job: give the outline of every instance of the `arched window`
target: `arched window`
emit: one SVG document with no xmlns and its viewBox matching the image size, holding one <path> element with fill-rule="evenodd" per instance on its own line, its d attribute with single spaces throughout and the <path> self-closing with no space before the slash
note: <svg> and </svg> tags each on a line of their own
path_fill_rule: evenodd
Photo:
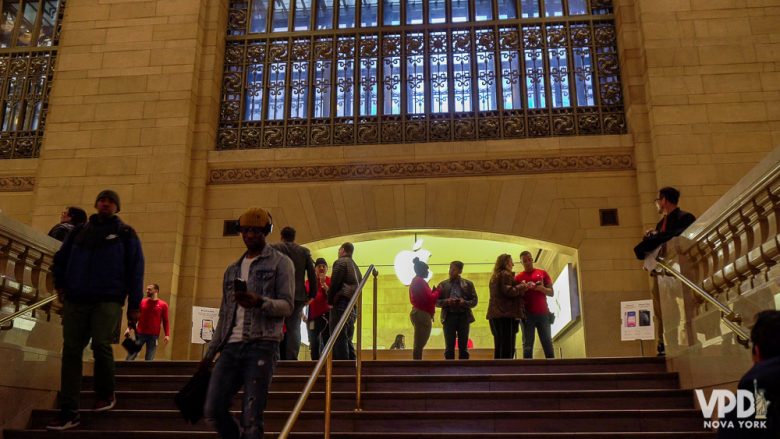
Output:
<svg viewBox="0 0 780 439">
<path fill-rule="evenodd" d="M 45 120 L 48 95 L 51 84 L 60 25 L 65 0 L 2 0 L 2 15 L 0 19 L 0 159 L 37 157 L 39 154 Z"/>
<path fill-rule="evenodd" d="M 231 0 L 217 149 L 230 149 L 468 140 L 594 134 L 618 134 L 626 131 L 613 11 L 610 0 Z"/>
</svg>

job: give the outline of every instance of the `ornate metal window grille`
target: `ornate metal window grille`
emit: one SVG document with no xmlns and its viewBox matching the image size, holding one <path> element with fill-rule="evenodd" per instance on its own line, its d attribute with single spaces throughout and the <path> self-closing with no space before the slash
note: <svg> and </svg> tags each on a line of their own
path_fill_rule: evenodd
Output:
<svg viewBox="0 0 780 439">
<path fill-rule="evenodd" d="M 626 127 L 615 30 L 611 0 L 327 0 L 231 0 L 230 7 L 217 150 L 233 149 L 466 140 L 625 133 Z"/>
<path fill-rule="evenodd" d="M 2 12 L 0 19 L 0 159 L 39 157 L 44 128 L 48 97 L 51 86 L 65 0 L 1 0 Z"/>
</svg>

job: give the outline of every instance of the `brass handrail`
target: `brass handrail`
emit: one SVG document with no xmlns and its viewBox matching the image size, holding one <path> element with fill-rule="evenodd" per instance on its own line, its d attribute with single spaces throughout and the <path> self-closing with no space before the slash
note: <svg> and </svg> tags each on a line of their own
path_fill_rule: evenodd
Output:
<svg viewBox="0 0 780 439">
<path fill-rule="evenodd" d="M 53 295 L 45 299 L 40 300 L 34 304 L 27 307 L 7 316 L 0 318 L 0 330 L 9 330 L 13 328 L 13 320 L 25 313 L 33 311 L 46 305 L 52 302 L 57 299 L 57 295 Z M 5 324 L 11 322 L 7 325 Z"/>
<path fill-rule="evenodd" d="M 363 289 L 370 275 L 376 271 L 373 264 L 369 267 L 348 304 L 345 312 L 330 334 L 329 339 L 306 384 L 278 437 L 280 439 L 286 439 L 289 435 L 307 400 L 311 393 L 324 365 L 327 365 L 326 369 L 324 439 L 330 439 L 332 378 L 332 351 L 339 334 L 343 331 L 347 321 L 351 316 L 351 310 L 358 304 L 362 304 L 361 298 Z M 357 382 L 356 411 L 360 411 L 361 373 L 362 350 L 361 341 L 361 319 L 362 309 L 358 311 L 358 345 L 356 349 L 356 378 Z"/>
<path fill-rule="evenodd" d="M 663 268 L 665 273 L 671 275 L 676 278 L 708 302 L 720 310 L 721 314 L 721 319 L 727 327 L 728 327 L 736 334 L 738 343 L 749 349 L 749 344 L 750 336 L 741 326 L 743 319 L 739 313 L 735 313 L 732 309 L 715 298 L 702 288 L 670 265 L 670 263 L 661 257 L 655 258 L 659 266 Z"/>
</svg>

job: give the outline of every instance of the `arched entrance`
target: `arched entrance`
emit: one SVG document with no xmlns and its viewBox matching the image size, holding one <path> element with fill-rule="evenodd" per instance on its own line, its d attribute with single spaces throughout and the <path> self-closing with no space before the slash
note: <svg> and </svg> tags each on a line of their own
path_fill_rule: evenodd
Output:
<svg viewBox="0 0 780 439">
<path fill-rule="evenodd" d="M 550 300 L 551 309 L 557 314 L 553 331 L 556 347 L 556 357 L 584 357 L 584 340 L 581 333 L 579 289 L 577 278 L 578 254 L 576 249 L 540 240 L 510 235 L 451 229 L 408 229 L 362 233 L 305 243 L 311 250 L 314 258 L 323 257 L 331 264 L 337 257 L 338 247 L 347 240 L 355 245 L 354 259 L 364 272 L 370 264 L 374 264 L 379 272 L 378 283 L 376 326 L 376 345 L 381 357 L 390 355 L 386 351 L 399 333 L 406 336 L 407 352 L 394 352 L 393 357 L 411 358 L 411 344 L 413 330 L 409 318 L 408 276 L 403 272 L 410 267 L 415 256 L 423 258 L 430 254 L 427 261 L 432 271 L 431 285 L 447 279 L 449 265 L 454 259 L 464 262 L 463 276 L 475 283 L 480 302 L 474 310 L 476 321 L 472 324 L 470 334 L 477 356 L 492 356 L 493 340 L 485 317 L 489 299 L 488 284 L 497 255 L 508 252 L 517 262 L 519 253 L 528 250 L 535 256 L 536 266 L 549 272 L 554 281 L 559 280 L 555 297 Z M 364 349 L 371 348 L 374 342 L 373 296 L 370 282 L 364 296 L 364 320 L 363 337 Z M 441 359 L 444 346 L 441 323 L 437 312 L 431 336 L 424 355 L 425 359 Z"/>
</svg>

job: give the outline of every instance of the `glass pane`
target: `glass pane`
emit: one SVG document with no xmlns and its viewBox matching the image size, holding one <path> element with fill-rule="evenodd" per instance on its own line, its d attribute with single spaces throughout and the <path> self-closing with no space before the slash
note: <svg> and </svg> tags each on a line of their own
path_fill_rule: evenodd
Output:
<svg viewBox="0 0 780 439">
<path fill-rule="evenodd" d="M 453 34 L 452 50 L 453 52 L 453 70 L 454 112 L 469 112 L 473 110 L 472 105 L 472 86 L 471 63 L 471 53 L 470 55 L 471 41 L 469 32 L 457 32 Z"/>
<path fill-rule="evenodd" d="M 593 106 L 595 103 L 593 92 L 592 59 L 590 48 L 573 48 L 574 74 L 575 85 L 577 96 L 577 106 Z"/>
<path fill-rule="evenodd" d="M 406 24 L 423 24 L 423 4 L 422 0 L 406 0 Z"/>
<path fill-rule="evenodd" d="M 545 0 L 544 4 L 546 9 L 545 14 L 548 17 L 558 17 L 563 16 L 563 0 Z"/>
<path fill-rule="evenodd" d="M 549 48 L 548 52 L 550 67 L 551 89 L 553 107 L 558 108 L 571 106 L 570 101 L 566 48 Z"/>
<path fill-rule="evenodd" d="M 504 109 L 522 109 L 522 93 L 520 81 L 520 70 L 518 53 L 515 51 L 503 51 L 501 54 L 501 65 L 502 86 Z"/>
<path fill-rule="evenodd" d="M 4 48 L 12 46 L 12 37 L 16 18 L 19 11 L 19 5 L 18 1 L 13 2 L 9 1 L 4 1 L 2 4 L 2 24 L 0 24 L 0 47 Z"/>
<path fill-rule="evenodd" d="M 378 0 L 361 0 L 361 27 L 376 27 L 378 23 Z"/>
<path fill-rule="evenodd" d="M 38 10 L 38 2 L 36 0 L 33 2 L 25 2 L 24 13 L 20 20 L 17 36 L 16 46 L 30 46 L 34 37 L 33 33 L 35 29 L 35 22 L 37 18 Z"/>
<path fill-rule="evenodd" d="M 382 68 L 383 74 L 382 78 L 383 88 L 383 114 L 392 115 L 397 115 L 401 113 L 401 77 L 400 36 L 395 35 L 385 37 L 382 46 L 383 64 Z"/>
<path fill-rule="evenodd" d="M 286 63 L 272 63 L 269 67 L 268 100 L 267 120 L 280 120 L 284 119 L 285 89 Z"/>
<path fill-rule="evenodd" d="M 314 118 L 325 118 L 330 117 L 331 83 L 331 71 L 332 61 L 328 60 L 321 60 L 316 62 L 316 68 L 314 74 Z"/>
<path fill-rule="evenodd" d="M 425 112 L 425 67 L 424 36 L 421 34 L 409 34 L 406 39 L 407 54 L 406 59 L 406 108 L 407 114 L 420 114 Z"/>
<path fill-rule="evenodd" d="M 339 19 L 338 28 L 355 28 L 355 0 L 339 0 Z"/>
<path fill-rule="evenodd" d="M 295 31 L 309 30 L 310 25 L 311 11 L 311 0 L 295 0 L 295 4 L 294 29 Z"/>
<path fill-rule="evenodd" d="M 244 120 L 254 121 L 258 121 L 262 119 L 263 82 L 263 64 L 252 64 L 247 67 L 247 81 L 245 103 L 245 109 Z"/>
<path fill-rule="evenodd" d="M 338 44 L 338 55 L 340 59 L 337 60 L 336 73 L 336 117 L 351 117 L 354 113 L 354 85 L 354 50 L 355 44 L 354 37 L 347 37 L 345 38 L 340 38 Z"/>
<path fill-rule="evenodd" d="M 377 114 L 377 58 L 370 58 L 368 59 L 361 59 L 360 96 L 360 116 L 373 116 Z"/>
<path fill-rule="evenodd" d="M 516 4 L 514 0 L 497 0 L 498 4 L 498 11 L 499 19 L 513 19 L 517 18 Z"/>
<path fill-rule="evenodd" d="M 333 25 L 333 0 L 316 0 L 317 4 L 316 21 L 316 27 L 318 30 L 325 29 L 332 29 Z"/>
<path fill-rule="evenodd" d="M 467 22 L 469 19 L 469 4 L 467 0 L 451 0 L 451 4 L 452 22 Z"/>
<path fill-rule="evenodd" d="M 446 0 L 429 0 L 428 4 L 429 12 L 429 23 L 442 23 L 446 22 Z"/>
<path fill-rule="evenodd" d="M 447 47 L 448 49 L 447 33 L 441 32 L 431 34 L 430 38 L 431 54 L 430 76 L 431 92 L 431 107 L 430 111 L 433 113 L 444 113 L 449 111 L 448 80 L 449 80 Z"/>
<path fill-rule="evenodd" d="M 400 25 L 400 0 L 384 0 L 383 7 L 383 21 L 384 25 Z"/>
<path fill-rule="evenodd" d="M 482 31 L 477 33 L 477 51 L 476 55 L 477 69 L 477 76 L 479 111 L 495 111 L 497 108 L 496 95 L 496 82 L 494 44 L 494 35 L 492 31 Z"/>
<path fill-rule="evenodd" d="M 290 109 L 290 118 L 306 118 L 307 116 L 308 79 L 308 62 L 292 62 L 290 90 L 290 98 L 291 102 Z"/>
<path fill-rule="evenodd" d="M 285 32 L 289 30 L 288 15 L 289 17 L 290 0 L 274 0 L 274 7 L 272 25 L 272 31 L 277 32 Z"/>
<path fill-rule="evenodd" d="M 522 18 L 536 18 L 540 16 L 539 11 L 539 4 L 538 0 L 521 0 L 521 4 Z"/>
<path fill-rule="evenodd" d="M 476 21 L 484 21 L 493 19 L 492 6 L 492 0 L 474 0 L 475 4 Z"/>
<path fill-rule="evenodd" d="M 546 104 L 545 99 L 545 82 L 543 62 L 541 49 L 527 49 L 525 52 L 526 74 L 526 84 L 528 92 L 528 108 L 544 108 Z"/>
<path fill-rule="evenodd" d="M 568 0 L 569 10 L 569 15 L 583 15 L 587 14 L 587 0 Z"/>
<path fill-rule="evenodd" d="M 41 29 L 37 41 L 38 47 L 51 46 L 57 22 L 59 4 L 59 0 L 46 0 L 44 3 L 44 10 L 41 22 Z"/>
<path fill-rule="evenodd" d="M 268 14 L 269 0 L 254 0 L 252 3 L 250 30 L 251 33 L 263 33 L 267 32 L 267 18 Z"/>
</svg>

